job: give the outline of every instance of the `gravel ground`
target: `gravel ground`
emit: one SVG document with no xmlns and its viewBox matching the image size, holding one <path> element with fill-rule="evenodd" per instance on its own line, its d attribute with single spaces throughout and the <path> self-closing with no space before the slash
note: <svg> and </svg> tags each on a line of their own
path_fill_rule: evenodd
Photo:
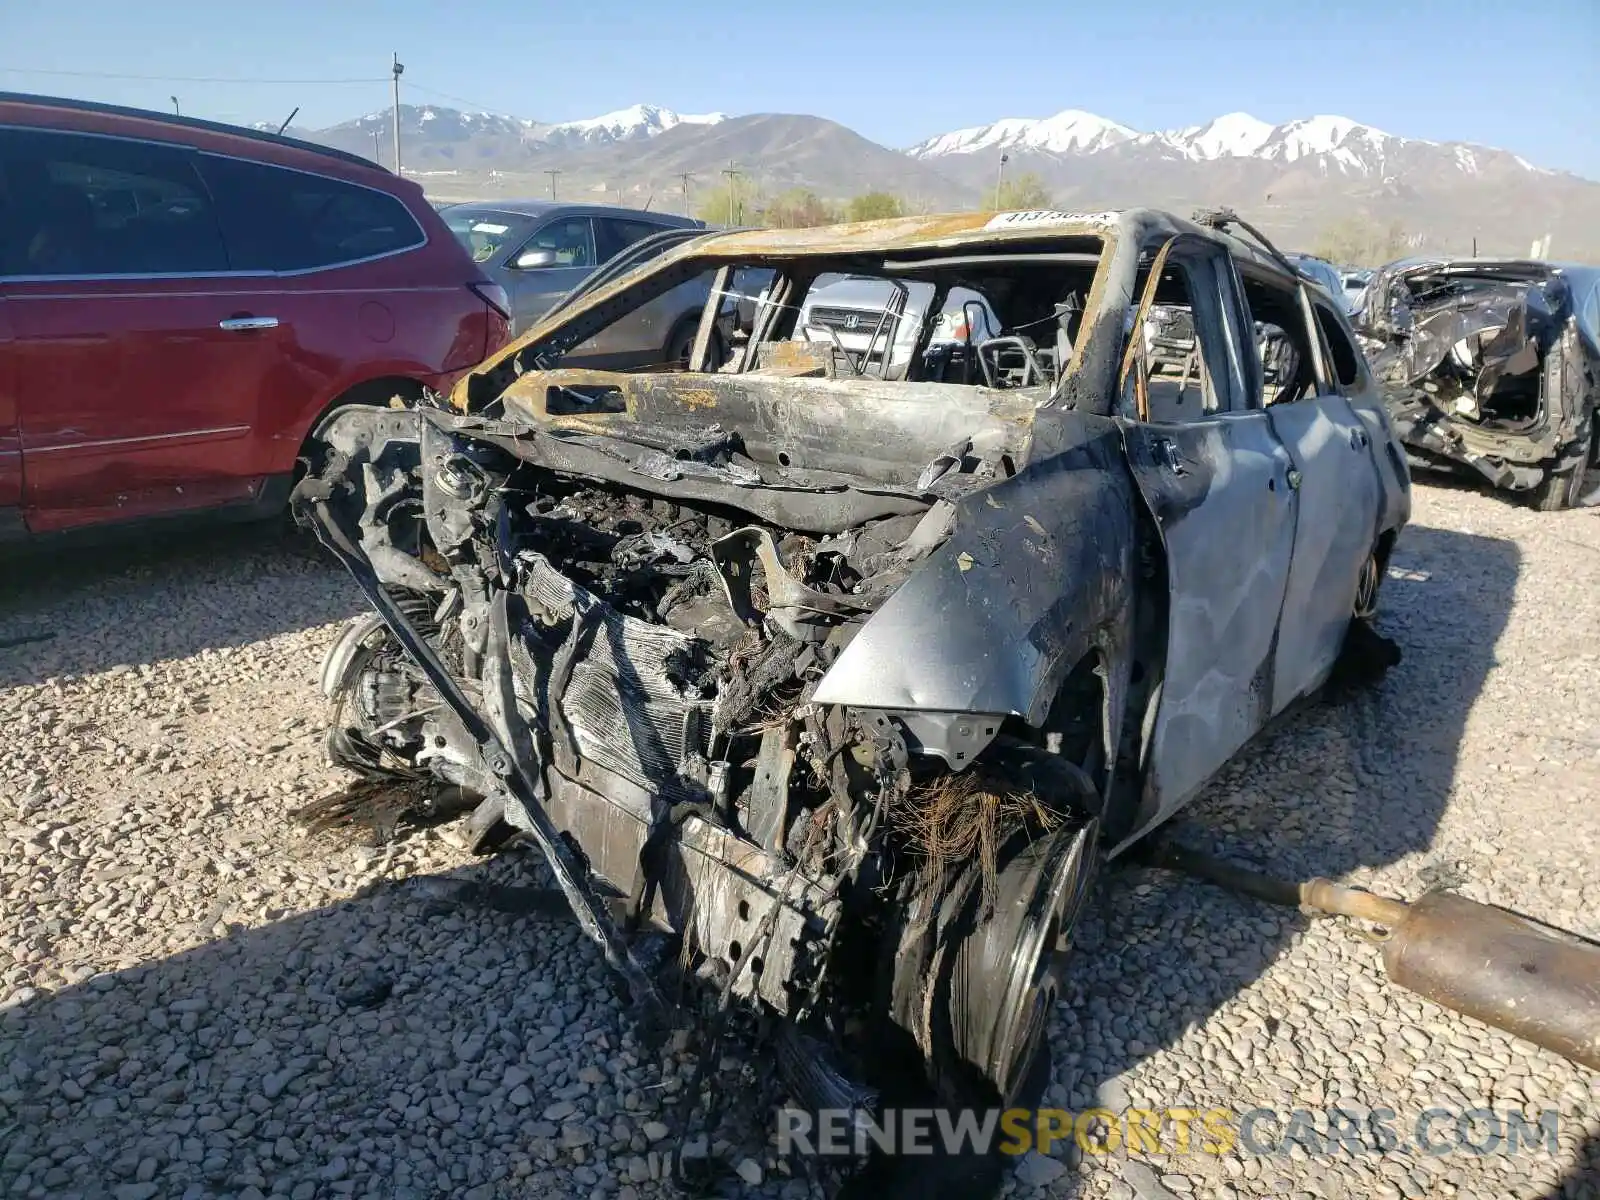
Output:
<svg viewBox="0 0 1600 1200">
<path fill-rule="evenodd" d="M 291 538 L 260 530 L 219 534 L 172 547 L 25 563 L 0 608 L 0 641 L 53 633 L 0 654 L 0 1073 L 0 1194 L 31 1197 L 613 1197 L 659 1197 L 666 1122 L 688 1077 L 681 1039 L 663 1061 L 633 1043 L 592 950 L 568 918 L 484 907 L 463 884 L 528 882 L 535 869 L 523 855 L 475 861 L 438 829 L 382 851 L 291 835 L 285 814 L 338 784 L 320 758 L 319 656 L 360 599 L 347 579 Z M 1600 1078 L 1385 983 L 1377 949 L 1343 921 L 1307 919 L 1149 869 L 1110 875 L 1080 928 L 1053 1034 L 1052 1104 L 1277 1110 L 1256 1136 L 1275 1142 L 1293 1109 L 1390 1109 L 1402 1143 L 1427 1108 L 1558 1111 L 1559 1152 L 1357 1153 L 1085 1154 L 1065 1144 L 1022 1161 L 1006 1188 L 1020 1197 L 1580 1197 L 1600 1188 Z M 1376 690 L 1304 713 L 1247 751 L 1181 820 L 1183 838 L 1295 878 L 1321 874 L 1408 896 L 1440 884 L 1600 938 L 1600 516 L 1534 513 L 1468 490 L 1423 487 L 1385 588 L 1385 626 L 1407 657 Z M 808 1196 L 767 1147 L 769 1071 L 732 1055 L 719 1064 L 718 1090 L 738 1097 L 711 1147 L 737 1169 L 726 1194 Z M 1448 1144 L 1453 1119 L 1431 1127 Z"/>
</svg>

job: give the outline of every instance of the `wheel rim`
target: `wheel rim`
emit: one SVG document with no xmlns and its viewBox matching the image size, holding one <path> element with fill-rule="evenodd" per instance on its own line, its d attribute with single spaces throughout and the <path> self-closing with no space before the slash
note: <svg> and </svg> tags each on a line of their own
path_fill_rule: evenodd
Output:
<svg viewBox="0 0 1600 1200">
<path fill-rule="evenodd" d="M 1060 830 L 1029 845 L 1000 873 L 993 915 L 970 932 L 952 961 L 947 1018 L 956 1057 L 983 1078 L 1003 1105 L 1011 1103 L 1030 1075 L 1059 992 L 1055 963 L 1056 941 L 1075 918 L 1087 886 L 1096 829 L 1092 822 L 1081 828 Z"/>
<path fill-rule="evenodd" d="M 1369 555 L 1363 565 L 1357 591 L 1354 612 L 1354 616 L 1359 619 L 1368 619 L 1375 615 L 1377 610 L 1377 599 L 1380 576 L 1378 561 L 1375 553 Z"/>
</svg>

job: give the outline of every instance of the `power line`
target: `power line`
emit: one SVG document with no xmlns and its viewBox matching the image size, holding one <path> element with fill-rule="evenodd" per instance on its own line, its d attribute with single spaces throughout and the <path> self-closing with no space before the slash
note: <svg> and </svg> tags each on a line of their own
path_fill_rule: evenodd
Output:
<svg viewBox="0 0 1600 1200">
<path fill-rule="evenodd" d="M 178 83 L 301 85 L 366 84 L 388 82 L 388 77 L 307 79 L 283 79 L 244 77 L 201 77 L 154 75 L 127 73 L 44 69 L 28 67 L 0 66 L 0 73 L 28 74 L 66 77 L 134 80 L 151 82 Z"/>
<path fill-rule="evenodd" d="M 481 104 L 470 99 L 439 90 L 408 82 L 406 86 L 412 91 L 419 92 L 467 105 L 471 108 L 481 112 L 495 114 L 495 110 L 490 106 Z"/>
</svg>

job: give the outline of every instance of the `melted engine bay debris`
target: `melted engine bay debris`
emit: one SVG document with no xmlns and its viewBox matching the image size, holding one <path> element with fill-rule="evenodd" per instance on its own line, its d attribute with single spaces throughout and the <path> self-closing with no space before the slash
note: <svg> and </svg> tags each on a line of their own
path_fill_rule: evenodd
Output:
<svg viewBox="0 0 1600 1200">
<path fill-rule="evenodd" d="M 500 420 L 430 411 L 342 410 L 321 432 L 327 454 L 299 490 L 328 544 L 369 592 L 379 615 L 354 623 L 326 665 L 323 687 L 339 708 L 328 746 L 362 781 L 303 817 L 322 828 L 430 819 L 474 802 L 473 836 L 487 840 L 508 826 L 538 841 L 572 906 L 630 985 L 644 1026 L 673 1019 L 651 976 L 673 958 L 729 1000 L 737 996 L 781 1017 L 791 1091 L 816 1106 L 871 1110 L 872 1054 L 934 1063 L 950 1094 L 1014 1095 L 1035 1058 L 1055 984 L 1049 973 L 1058 931 L 1082 898 L 1099 794 L 1085 769 L 1097 731 L 1091 720 L 1043 741 L 998 713 L 906 711 L 826 702 L 825 691 L 917 690 L 915 666 L 900 681 L 852 678 L 850 647 L 920 568 L 942 556 L 941 577 L 999 565 L 1003 550 L 992 531 L 950 547 L 963 502 L 1043 549 L 1047 526 L 1002 498 L 1028 448 L 1034 402 L 985 389 L 891 385 L 893 398 L 852 417 L 882 427 L 845 438 L 827 416 L 832 380 L 718 380 L 722 411 L 749 404 L 743 428 L 783 427 L 789 462 L 702 416 L 697 397 L 677 406 L 672 380 L 648 382 L 654 420 L 640 420 L 640 404 L 604 420 L 525 410 Z M 936 654 L 888 627 L 896 655 Z M 889 971 L 847 969 L 850 961 L 894 964 Z"/>
</svg>

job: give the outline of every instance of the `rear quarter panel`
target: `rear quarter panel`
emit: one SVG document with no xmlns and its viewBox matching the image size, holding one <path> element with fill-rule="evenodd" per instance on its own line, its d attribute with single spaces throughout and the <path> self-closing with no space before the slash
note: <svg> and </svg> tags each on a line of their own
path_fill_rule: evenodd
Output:
<svg viewBox="0 0 1600 1200">
<path fill-rule="evenodd" d="M 263 469 L 270 474 L 290 469 L 306 435 L 316 418 L 354 386 L 384 377 L 408 378 L 442 391 L 506 338 L 506 324 L 466 286 L 472 274 L 468 264 L 437 252 L 434 240 L 421 249 L 358 265 L 262 279 L 260 292 L 251 297 L 255 310 L 280 318 L 280 351 L 264 388 L 255 432 L 265 454 Z"/>
</svg>

